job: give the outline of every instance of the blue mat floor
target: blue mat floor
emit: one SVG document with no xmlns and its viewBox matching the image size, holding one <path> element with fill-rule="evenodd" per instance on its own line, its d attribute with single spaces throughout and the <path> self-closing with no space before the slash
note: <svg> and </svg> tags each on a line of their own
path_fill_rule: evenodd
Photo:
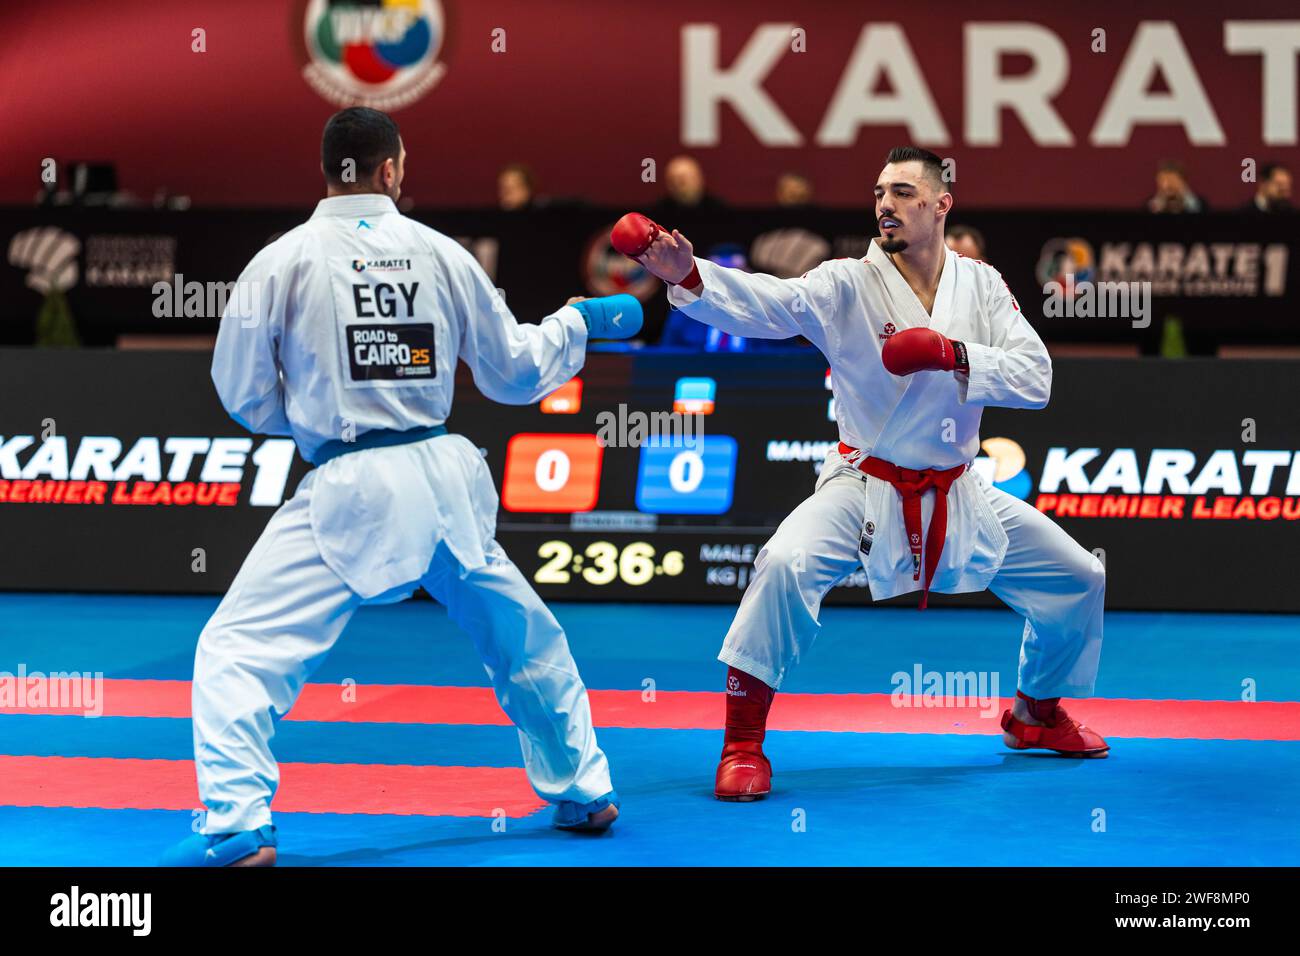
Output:
<svg viewBox="0 0 1300 956">
<path fill-rule="evenodd" d="M 623 799 L 623 816 L 612 833 L 592 838 L 552 831 L 547 810 L 509 821 L 502 833 L 486 818 L 277 812 L 282 865 L 396 865 L 1300 865 L 1300 741 L 1109 738 L 1114 750 L 1108 760 L 1080 761 L 1006 751 L 995 736 L 775 731 L 766 745 L 776 771 L 773 796 L 757 804 L 722 804 L 710 796 L 722 731 L 604 728 L 597 731 Z M 1239 701 L 1244 680 L 1254 680 L 1259 700 L 1300 702 L 1300 619 L 1284 616 L 1110 613 L 1096 697 Z M 196 637 L 218 601 L 214 598 L 0 594 L 0 671 L 101 671 L 109 678 L 189 679 Z M 1021 625 L 1009 610 L 829 608 L 818 644 L 782 690 L 801 693 L 888 693 L 891 673 L 921 664 L 925 669 L 997 672 L 1003 695 L 1013 692 Z M 648 677 L 659 690 L 720 691 L 724 669 L 715 659 L 732 606 L 561 605 L 555 606 L 589 688 L 639 690 Z M 0 781 L 0 865 L 151 865 L 163 849 L 190 831 L 190 812 L 12 806 Z M 363 609 L 312 681 L 487 686 L 469 641 L 429 601 Z M 516 734 L 510 727 L 285 721 L 273 745 L 280 761 L 521 767 Z M 189 721 L 184 719 L 0 714 L 0 755 L 191 759 Z"/>
</svg>

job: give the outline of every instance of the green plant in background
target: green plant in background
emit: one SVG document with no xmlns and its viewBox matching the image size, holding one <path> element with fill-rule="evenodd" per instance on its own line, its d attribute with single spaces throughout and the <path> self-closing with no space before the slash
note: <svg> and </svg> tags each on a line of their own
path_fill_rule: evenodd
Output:
<svg viewBox="0 0 1300 956">
<path fill-rule="evenodd" d="M 81 342 L 65 296 L 61 290 L 55 288 L 46 293 L 37 321 L 35 343 L 37 347 L 79 347 Z"/>
<path fill-rule="evenodd" d="M 1176 317 L 1170 316 L 1163 321 L 1160 355 L 1165 358 L 1185 358 L 1188 353 L 1181 320 Z"/>
</svg>

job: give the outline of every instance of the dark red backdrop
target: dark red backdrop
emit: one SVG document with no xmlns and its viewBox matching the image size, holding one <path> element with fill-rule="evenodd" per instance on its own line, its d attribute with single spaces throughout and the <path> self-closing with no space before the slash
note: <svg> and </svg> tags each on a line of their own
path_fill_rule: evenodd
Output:
<svg viewBox="0 0 1300 956">
<path fill-rule="evenodd" d="M 1292 2 L 1176 5 L 1176 28 L 1227 139 L 1223 146 L 1193 146 L 1180 126 L 1140 126 L 1123 146 L 1090 146 L 1093 127 L 1140 23 L 1167 17 L 1125 2 L 1030 6 L 997 0 L 976 5 L 940 0 L 890 7 L 812 0 L 792 7 L 788 0 L 748 0 L 725 4 L 660 0 L 654 3 L 593 3 L 588 0 L 442 0 L 449 28 L 440 56 L 447 74 L 424 98 L 397 113 L 412 158 L 406 192 L 424 206 L 492 202 L 495 170 L 510 159 L 533 163 L 547 192 L 639 206 L 660 191 L 639 178 L 644 157 L 663 161 L 685 147 L 700 157 L 717 192 L 739 203 L 766 201 L 777 173 L 791 167 L 812 175 L 823 202 L 862 204 L 886 148 L 910 137 L 900 126 L 865 127 L 848 146 L 817 145 L 816 134 L 866 22 L 899 22 L 952 141 L 932 148 L 958 161 L 958 201 L 979 206 L 1137 206 L 1150 194 L 1153 164 L 1165 155 L 1185 159 L 1196 188 L 1218 207 L 1242 204 L 1251 192 L 1240 180 L 1242 158 L 1300 160 L 1295 143 L 1262 143 L 1263 71 L 1261 56 L 1225 52 L 1225 20 L 1256 21 L 1300 16 Z M 157 0 L 69 1 L 60 3 L 7 3 L 0 7 L 0 111 L 5 147 L 0 153 L 0 202 L 26 203 L 38 192 L 41 159 L 114 159 L 124 186 L 147 198 L 161 185 L 206 204 L 304 204 L 319 195 L 316 153 L 321 124 L 333 109 L 301 77 L 302 3 L 243 0 L 159 4 Z M 1073 148 L 1036 146 L 1017 117 L 1004 111 L 998 146 L 968 145 L 963 97 L 965 26 L 1007 21 L 1039 23 L 1058 36 L 1069 56 L 1068 79 L 1053 104 L 1074 137 Z M 683 146 L 683 33 L 688 24 L 717 24 L 720 64 L 728 67 L 761 25 L 795 21 L 807 32 L 805 53 L 785 52 L 763 86 L 803 139 L 801 147 L 763 147 L 733 109 L 723 106 L 717 146 Z M 191 30 L 207 31 L 207 53 L 191 53 Z M 1107 53 L 1090 50 L 1095 28 L 1107 30 Z M 506 29 L 506 53 L 491 52 L 493 29 Z M 1027 68 L 1027 59 L 1012 55 L 1002 65 L 1010 74 Z"/>
</svg>

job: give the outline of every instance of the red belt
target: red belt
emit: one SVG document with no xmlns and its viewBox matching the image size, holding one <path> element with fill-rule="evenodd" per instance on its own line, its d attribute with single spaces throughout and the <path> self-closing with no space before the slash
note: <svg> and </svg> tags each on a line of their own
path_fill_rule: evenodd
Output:
<svg viewBox="0 0 1300 956">
<path fill-rule="evenodd" d="M 865 474 L 890 482 L 902 497 L 905 527 L 914 564 L 914 580 L 920 580 L 922 560 L 922 495 L 932 487 L 937 491 L 931 523 L 925 539 L 924 555 L 925 574 L 919 608 L 924 609 L 928 606 L 928 591 L 945 542 L 947 512 L 946 497 L 951 485 L 969 466 L 963 464 L 946 470 L 932 469 L 915 470 L 903 468 L 879 458 L 867 457 L 856 463 L 853 458 L 861 452 L 840 441 L 839 453 Z"/>
</svg>

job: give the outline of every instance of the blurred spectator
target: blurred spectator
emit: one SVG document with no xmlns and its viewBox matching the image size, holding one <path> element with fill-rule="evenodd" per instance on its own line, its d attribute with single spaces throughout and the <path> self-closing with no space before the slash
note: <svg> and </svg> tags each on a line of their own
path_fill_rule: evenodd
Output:
<svg viewBox="0 0 1300 956">
<path fill-rule="evenodd" d="M 947 230 L 945 241 L 948 248 L 967 258 L 984 261 L 986 252 L 986 244 L 982 233 L 973 227 L 959 224 L 951 227 Z"/>
<path fill-rule="evenodd" d="M 724 204 L 707 192 L 704 174 L 699 164 L 694 158 L 683 155 L 670 160 L 664 170 L 664 181 L 667 194 L 653 207 L 660 213 L 671 213 L 685 210 L 716 211 L 725 208 Z"/>
<path fill-rule="evenodd" d="M 1156 184 L 1156 193 L 1148 202 L 1149 211 L 1155 213 L 1196 213 L 1206 211 L 1205 205 L 1200 198 L 1193 193 L 1187 181 L 1182 165 L 1175 161 L 1164 161 L 1158 166 L 1155 178 Z"/>
<path fill-rule="evenodd" d="M 1295 211 L 1291 201 L 1292 178 L 1289 169 L 1278 163 L 1267 163 L 1260 168 L 1260 177 L 1256 193 L 1252 201 L 1244 210 L 1249 212 L 1274 213 Z"/>
<path fill-rule="evenodd" d="M 809 205 L 812 201 L 812 184 L 807 178 L 797 173 L 787 172 L 779 177 L 776 184 L 775 199 L 778 205 L 788 207 L 800 207 Z"/>
<path fill-rule="evenodd" d="M 499 209 L 510 211 L 529 209 L 534 205 L 534 179 L 532 171 L 528 166 L 517 163 L 511 163 L 502 168 L 498 175 L 497 187 Z"/>
</svg>

